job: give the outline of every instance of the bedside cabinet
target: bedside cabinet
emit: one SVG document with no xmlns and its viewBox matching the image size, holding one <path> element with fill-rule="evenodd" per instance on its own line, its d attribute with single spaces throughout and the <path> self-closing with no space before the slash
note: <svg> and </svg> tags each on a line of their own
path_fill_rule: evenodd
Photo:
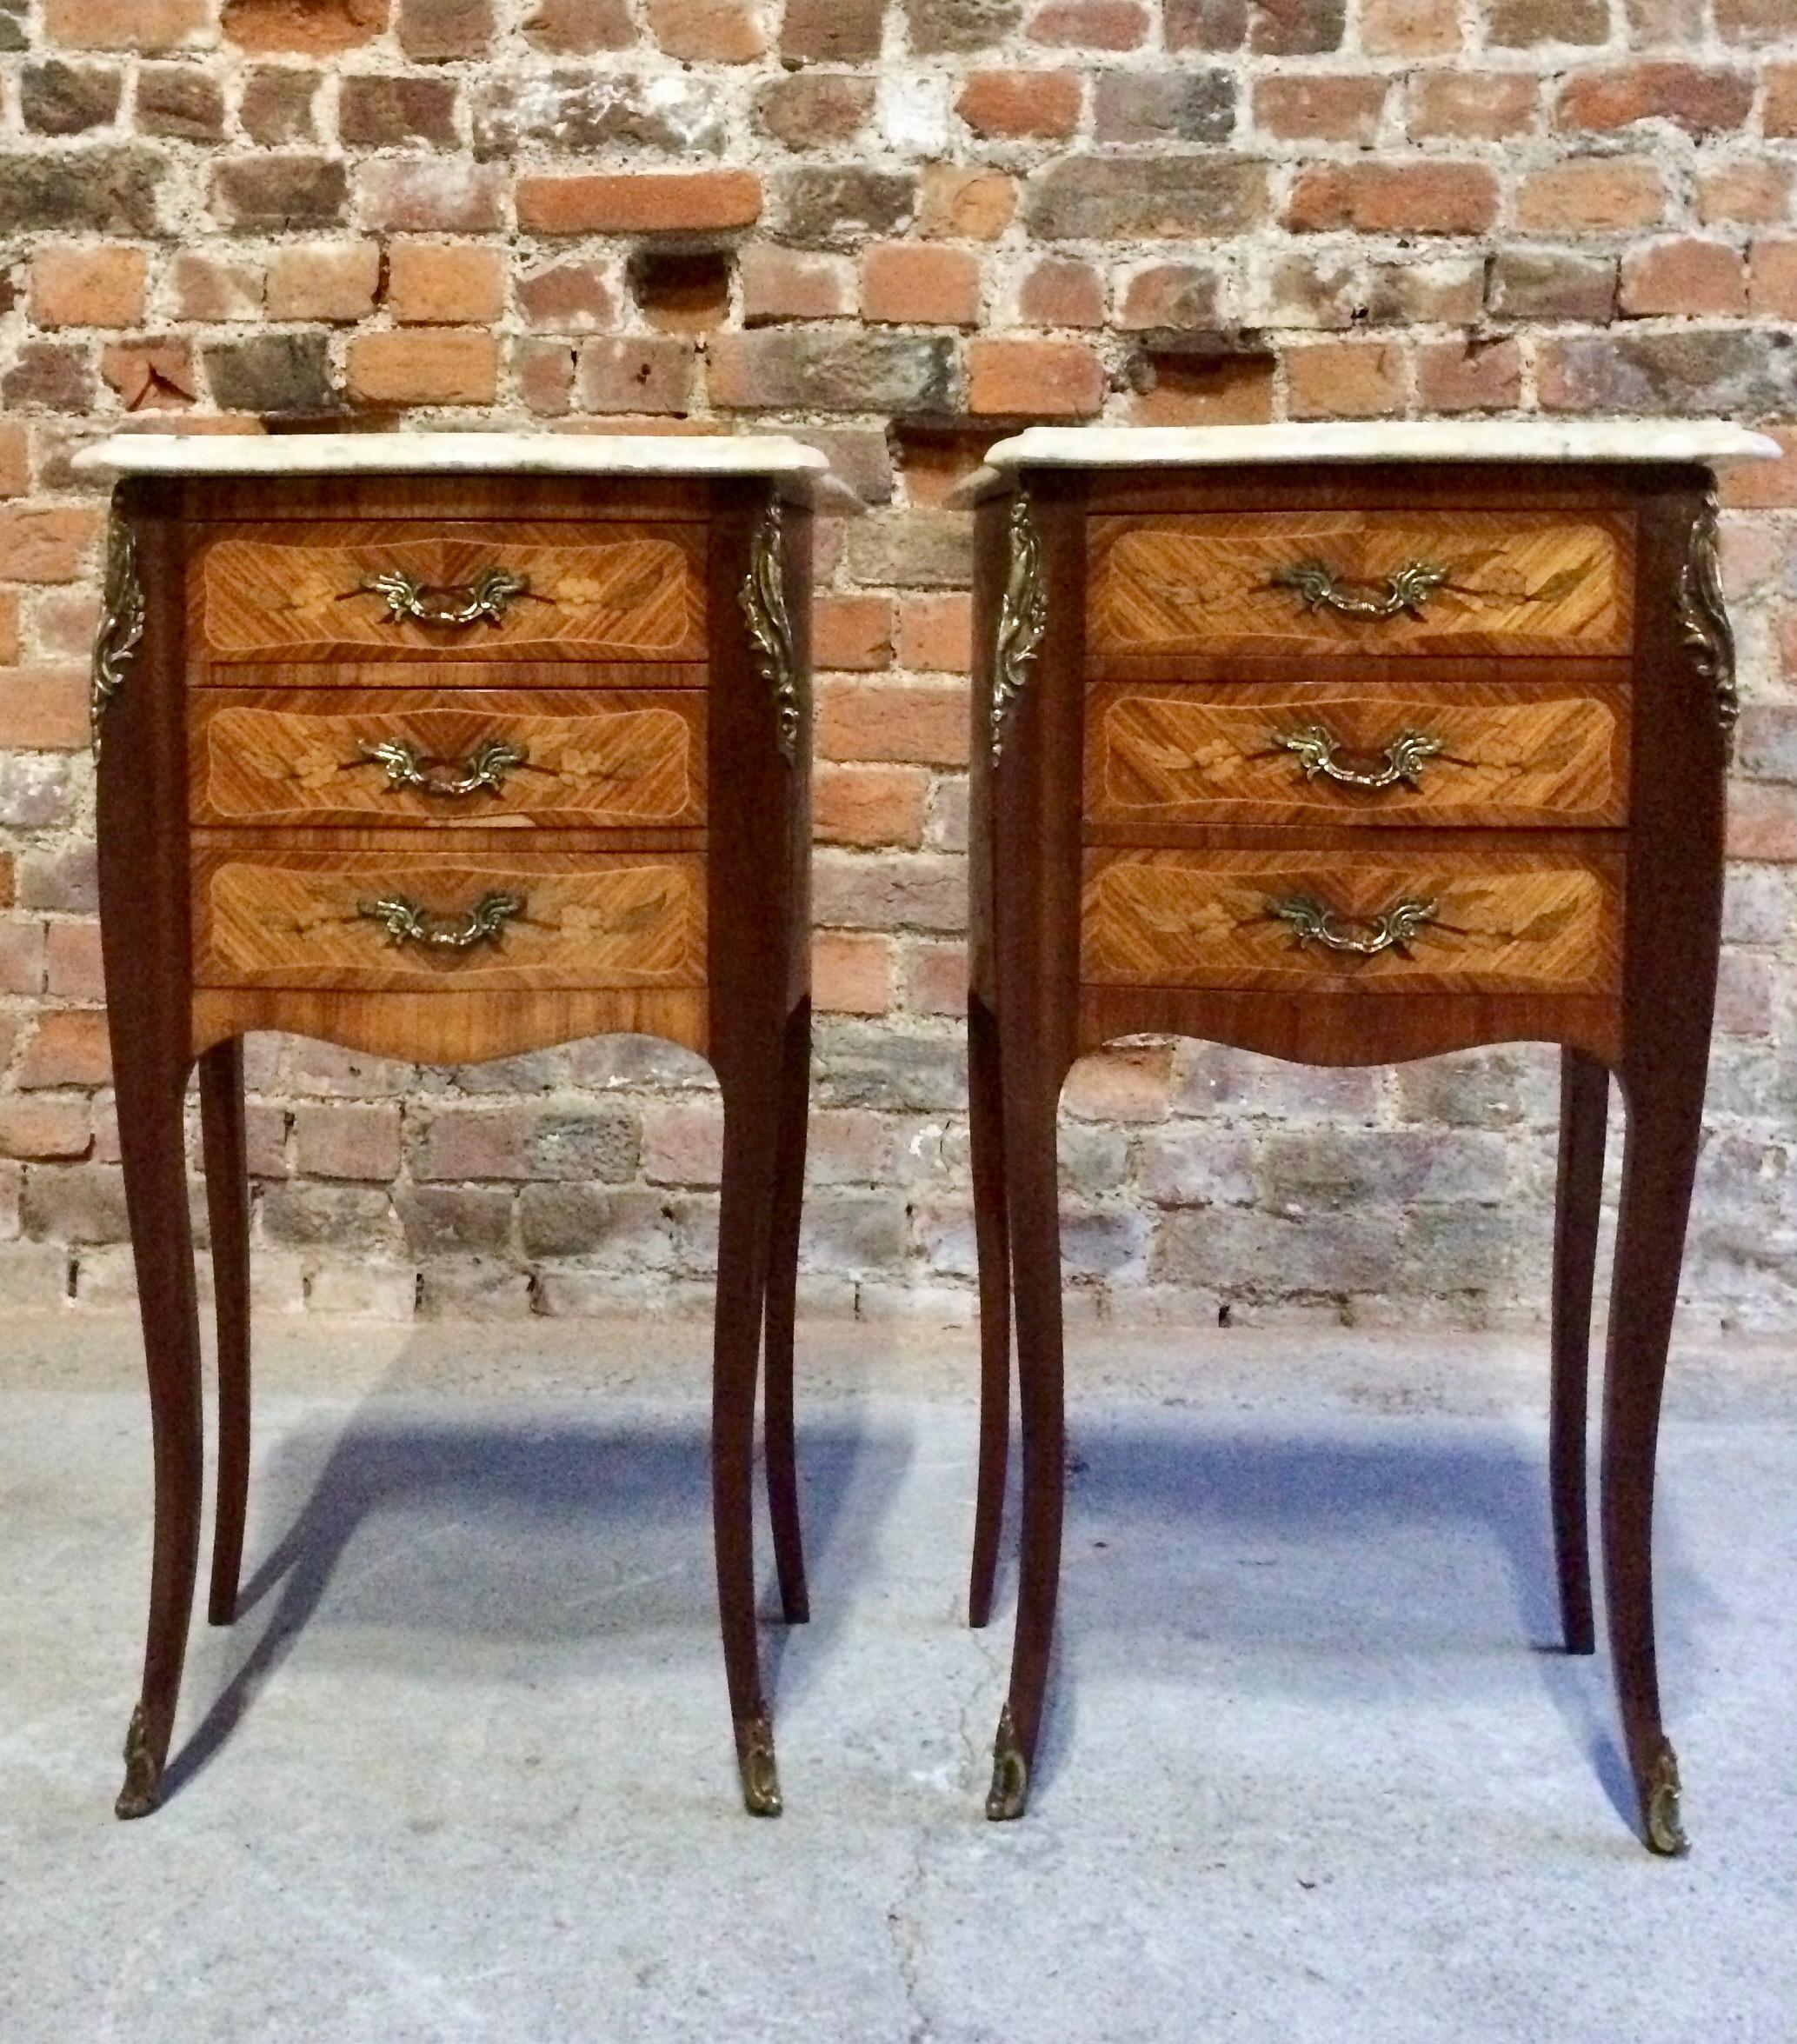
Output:
<svg viewBox="0 0 1797 2044">
<path fill-rule="evenodd" d="M 982 1412 L 970 1617 L 989 1617 L 1008 1454 L 1010 1320 L 1015 1308 L 1022 1440 L 1022 1570 L 1010 1692 L 996 1738 L 990 1817 L 1022 1814 L 1041 1719 L 1057 1590 L 1065 1449 L 1055 1116 L 1063 1078 L 1079 1055 L 1138 1033 L 1175 1033 L 1317 1065 L 1367 1064 L 1517 1040 L 1561 1045 L 1564 1109 L 1554 1265 L 1550 1494 L 1567 1648 L 1593 1650 L 1585 1501 L 1587 1362 L 1610 1075 L 1621 1085 L 1628 1118 L 1605 1382 L 1601 1512 L 1612 1655 L 1645 1839 L 1659 1853 L 1681 1850 L 1677 1765 L 1662 1727 L 1655 1674 L 1650 1543 L 1657 1420 L 1700 1124 L 1719 942 L 1725 767 L 1736 709 L 1710 468 L 1777 448 L 1731 426 L 1634 423 L 1240 427 L 1188 431 L 1036 429 L 995 449 L 977 483 L 970 1077 L 982 1328 Z"/>
<path fill-rule="evenodd" d="M 281 1029 L 406 1061 L 468 1062 L 619 1030 L 662 1035 L 709 1058 L 722 1086 L 724 1121 L 712 1455 L 716 1566 L 729 1701 L 747 1807 L 774 1814 L 781 1802 L 755 1639 L 750 1491 L 755 1402 L 765 1324 L 767 1475 L 785 1617 L 807 1615 L 793 1449 L 792 1333 L 809 1069 L 809 480 L 823 458 L 789 440 L 413 434 L 242 438 L 120 437 L 80 456 L 77 467 L 117 474 L 94 678 L 102 931 L 123 1163 L 147 1352 L 155 1448 L 155 1535 L 147 1657 L 117 1814 L 143 1815 L 160 1800 L 199 1551 L 202 1452 L 199 1346 L 182 1130 L 187 1076 L 196 1060 L 221 1351 L 219 1480 L 209 1614 L 224 1624 L 235 1611 L 250 1462 L 248 1222 L 241 1036 Z"/>
</svg>

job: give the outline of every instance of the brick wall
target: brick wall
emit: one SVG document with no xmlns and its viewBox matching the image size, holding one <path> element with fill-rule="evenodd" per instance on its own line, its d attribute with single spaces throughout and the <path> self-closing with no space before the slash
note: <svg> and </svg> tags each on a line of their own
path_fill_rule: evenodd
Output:
<svg viewBox="0 0 1797 2044">
<path fill-rule="evenodd" d="M 1031 417 L 1169 423 L 1529 410 L 1721 414 L 1787 428 L 1791 459 L 1734 482 L 1725 549 L 1742 643 L 1744 693 L 1713 1124 L 1687 1284 L 1712 1322 L 1797 1325 L 1797 1231 L 1789 1159 L 1797 1056 L 1790 882 L 1797 837 L 1797 0 L 0 0 L 0 1300 L 112 1302 L 130 1290 L 96 945 L 84 690 L 101 502 L 69 474 L 70 449 L 120 419 L 232 431 L 320 423 L 528 422 L 542 430 L 790 425 L 824 445 L 866 509 L 823 529 L 818 617 L 818 1069 L 807 1282 L 813 1302 L 878 1315 L 970 1309 L 962 1041 L 968 529 L 940 500 L 989 438 Z M 1481 1055 L 1389 1072 L 1313 1074 L 1188 1045 L 1119 1050 L 1075 1073 L 1065 1122 L 1068 1265 L 1094 1310 L 1468 1319 L 1538 1313 L 1544 1291 L 1554 1067 L 1540 1051 Z M 719 1117 L 702 1067 L 640 1042 L 586 1045 L 460 1073 L 425 1072 L 265 1038 L 251 1046 L 259 1294 L 268 1304 L 326 1311 L 526 1314 L 708 1299 Z"/>
</svg>

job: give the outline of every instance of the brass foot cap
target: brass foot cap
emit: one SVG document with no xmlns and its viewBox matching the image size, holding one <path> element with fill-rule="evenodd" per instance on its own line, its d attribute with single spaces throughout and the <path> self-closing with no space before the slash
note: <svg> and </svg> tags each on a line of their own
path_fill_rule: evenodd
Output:
<svg viewBox="0 0 1797 2044">
<path fill-rule="evenodd" d="M 986 1815 L 989 1821 L 1001 1821 L 1019 1818 L 1026 1809 L 1028 1790 L 1028 1763 L 1017 1740 L 1012 1714 L 1008 1704 L 1002 1711 L 995 1742 L 992 1781 L 986 1803 Z"/>
<path fill-rule="evenodd" d="M 162 1768 L 150 1748 L 142 1704 L 133 1708 L 123 1753 L 126 1767 L 125 1780 L 114 1807 L 116 1818 L 128 1821 L 149 1815 L 160 1805 L 162 1788 Z"/>
<path fill-rule="evenodd" d="M 739 1767 L 745 1807 L 751 1815 L 777 1817 L 783 1809 L 769 1719 L 763 1711 L 738 1725 L 736 1731 Z"/>
<path fill-rule="evenodd" d="M 1661 1856 L 1682 1856 L 1689 1851 L 1688 1841 L 1682 1825 L 1681 1806 L 1681 1788 L 1677 1759 L 1670 1742 L 1663 1740 L 1647 1773 L 1644 1800 L 1644 1819 L 1647 1842 L 1650 1850 Z"/>
</svg>

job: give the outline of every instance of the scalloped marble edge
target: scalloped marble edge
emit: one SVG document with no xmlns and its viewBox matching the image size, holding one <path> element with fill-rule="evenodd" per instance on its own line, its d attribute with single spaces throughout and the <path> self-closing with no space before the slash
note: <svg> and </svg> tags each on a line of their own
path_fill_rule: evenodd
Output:
<svg viewBox="0 0 1797 2044">
<path fill-rule="evenodd" d="M 1728 421 L 1596 420 L 1437 421 L 1292 423 L 1191 428 L 1034 427 L 992 446 L 982 464 L 952 491 L 949 503 L 963 507 L 1002 483 L 1008 472 L 1025 467 L 1092 468 L 1405 462 L 1687 463 L 1708 465 L 1731 461 L 1780 458 L 1783 451 L 1777 441 Z"/>
<path fill-rule="evenodd" d="M 83 473 L 226 476 L 395 473 L 509 473 L 614 476 L 768 476 L 805 485 L 829 470 L 828 458 L 817 449 L 784 435 L 546 435 L 480 432 L 418 431 L 400 433 L 196 435 L 116 434 L 74 456 L 71 467 Z"/>
</svg>

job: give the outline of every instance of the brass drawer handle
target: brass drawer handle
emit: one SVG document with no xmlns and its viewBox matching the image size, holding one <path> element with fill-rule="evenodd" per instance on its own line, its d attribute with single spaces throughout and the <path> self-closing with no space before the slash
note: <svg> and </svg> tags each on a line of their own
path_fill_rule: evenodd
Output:
<svg viewBox="0 0 1797 2044">
<path fill-rule="evenodd" d="M 1359 935 L 1341 928 L 1335 914 L 1312 897 L 1301 895 L 1269 902 L 1269 914 L 1292 925 L 1300 946 L 1313 941 L 1334 952 L 1369 957 L 1390 949 L 1408 956 L 1411 942 L 1420 929 L 1436 917 L 1437 903 L 1432 899 L 1407 898 L 1361 924 L 1368 934 Z"/>
<path fill-rule="evenodd" d="M 1443 749 L 1442 741 L 1413 729 L 1403 730 L 1382 749 L 1383 767 L 1369 772 L 1341 763 L 1339 742 L 1323 725 L 1314 724 L 1271 735 L 1273 744 L 1296 755 L 1307 781 L 1320 775 L 1339 784 L 1369 790 L 1384 789 L 1401 783 L 1417 788 L 1423 762 Z"/>
<path fill-rule="evenodd" d="M 438 949 L 466 950 L 483 942 L 496 942 L 509 920 L 525 912 L 525 900 L 510 893 L 492 890 L 459 916 L 437 916 L 405 895 L 391 895 L 357 904 L 357 915 L 381 922 L 396 944 L 416 943 Z"/>
<path fill-rule="evenodd" d="M 448 601 L 433 605 L 430 588 L 399 569 L 383 571 L 365 581 L 359 593 L 371 593 L 385 597 L 389 622 L 399 623 L 409 618 L 425 625 L 449 629 L 464 629 L 483 620 L 497 626 L 514 598 L 529 593 L 529 579 L 501 568 L 489 568 L 464 587 L 436 592 Z"/>
<path fill-rule="evenodd" d="M 1274 586 L 1296 589 L 1306 609 L 1327 609 L 1346 616 L 1368 620 L 1388 619 L 1402 613 L 1420 617 L 1431 594 L 1449 580 L 1449 570 L 1422 560 L 1408 562 L 1387 579 L 1383 595 L 1376 597 L 1355 596 L 1343 592 L 1341 578 L 1322 561 L 1308 559 L 1276 569 L 1270 579 Z"/>
<path fill-rule="evenodd" d="M 436 779 L 424 770 L 423 756 L 406 741 L 396 739 L 360 743 L 362 759 L 384 767 L 389 791 L 415 789 L 432 797 L 458 800 L 483 790 L 502 794 L 505 777 L 511 769 L 527 764 L 526 749 L 502 738 L 483 741 L 466 759 L 454 779 Z"/>
</svg>

